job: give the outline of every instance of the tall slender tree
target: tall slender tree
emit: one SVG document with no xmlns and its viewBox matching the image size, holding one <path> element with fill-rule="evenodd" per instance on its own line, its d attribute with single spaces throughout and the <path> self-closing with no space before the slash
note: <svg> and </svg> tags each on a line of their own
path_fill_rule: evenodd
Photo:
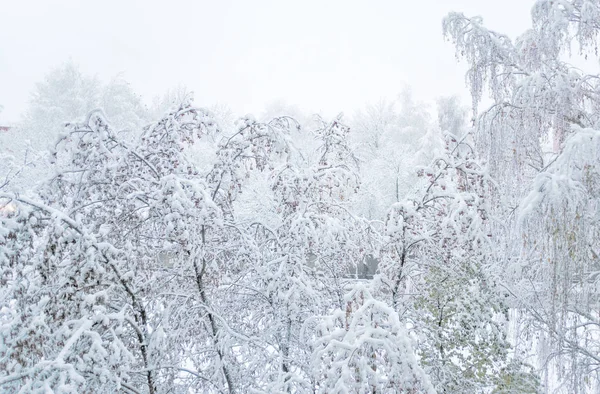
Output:
<svg viewBox="0 0 600 394">
<path fill-rule="evenodd" d="M 595 355 L 598 343 L 594 333 L 598 328 L 597 297 L 597 209 L 598 195 L 595 187 L 597 175 L 598 96 L 599 86 L 597 75 L 587 73 L 572 65 L 573 49 L 585 58 L 597 60 L 596 44 L 599 28 L 600 2 L 593 0 L 537 0 L 532 9 L 532 27 L 513 42 L 507 36 L 485 29 L 480 18 L 469 18 L 454 12 L 444 20 L 444 32 L 456 45 L 457 55 L 469 62 L 467 80 L 471 88 L 475 112 L 485 89 L 491 94 L 493 105 L 477 117 L 476 147 L 487 162 L 492 176 L 498 181 L 499 204 L 495 209 L 496 215 L 508 218 L 494 230 L 502 247 L 506 271 L 512 275 L 507 286 L 515 296 L 518 331 L 528 339 L 516 343 L 537 343 L 538 367 L 542 370 L 547 389 L 562 389 L 573 393 L 598 391 L 598 361 Z"/>
</svg>

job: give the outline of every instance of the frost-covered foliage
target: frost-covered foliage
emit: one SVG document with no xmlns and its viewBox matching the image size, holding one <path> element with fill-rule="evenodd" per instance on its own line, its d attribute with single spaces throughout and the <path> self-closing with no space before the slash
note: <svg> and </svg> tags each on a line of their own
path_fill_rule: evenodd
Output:
<svg viewBox="0 0 600 394">
<path fill-rule="evenodd" d="M 64 128 L 65 123 L 82 120 L 91 110 L 102 108 L 110 120 L 112 129 L 122 131 L 122 139 L 132 141 L 137 137 L 135 133 L 140 131 L 142 126 L 150 122 L 150 118 L 140 96 L 134 93 L 129 84 L 119 75 L 106 83 L 102 83 L 98 78 L 86 76 L 73 62 L 67 62 L 48 73 L 42 82 L 38 82 L 30 98 L 29 105 L 20 121 L 7 132 L 0 135 L 0 144 L 7 149 L 4 153 L 11 156 L 0 163 L 0 172 L 4 173 L 11 169 L 20 170 L 20 176 L 12 181 L 13 189 L 26 193 L 36 183 L 50 175 L 48 163 L 48 151 L 51 151 Z"/>
<path fill-rule="evenodd" d="M 129 145 L 98 110 L 90 113 L 84 123 L 69 125 L 56 150 L 57 174 L 42 189 L 42 202 L 33 202 L 17 195 L 3 194 L 3 218 L 3 280 L 9 285 L 2 295 L 2 343 L 4 380 L 26 390 L 50 388 L 61 392 L 86 390 L 112 392 L 120 388 L 141 387 L 152 393 L 163 387 L 178 386 L 198 389 L 233 390 L 228 360 L 235 364 L 231 348 L 221 349 L 221 321 L 210 299 L 224 276 L 237 272 L 244 256 L 237 251 L 244 240 L 236 237 L 235 227 L 228 225 L 229 183 L 239 182 L 239 166 L 232 162 L 246 150 L 258 146 L 261 138 L 240 134 L 235 148 L 231 148 L 233 139 L 219 148 L 214 170 L 203 176 L 189 159 L 185 146 L 215 131 L 217 127 L 209 113 L 185 104 L 158 122 L 145 128 L 137 144 Z"/>
<path fill-rule="evenodd" d="M 493 275 L 496 262 L 489 226 L 489 207 L 485 195 L 492 181 L 475 159 L 472 147 L 463 140 L 459 141 L 452 135 L 447 135 L 446 154 L 433 161 L 431 165 L 419 170 L 419 175 L 426 179 L 422 194 L 413 200 L 407 200 L 393 205 L 388 215 L 385 226 L 385 242 L 381 257 L 379 283 L 382 292 L 389 293 L 391 303 L 408 322 L 419 339 L 416 350 L 424 369 L 439 392 L 478 392 L 493 386 L 493 379 L 506 358 L 508 346 L 500 319 L 505 311 L 503 296 Z"/>
<path fill-rule="evenodd" d="M 434 389 L 414 354 L 412 340 L 401 321 L 397 312 L 384 302 L 374 299 L 367 287 L 358 284 L 344 298 L 344 309 L 337 309 L 323 320 L 318 329 L 319 334 L 315 348 L 314 367 L 317 384 L 316 392 L 323 393 L 387 392 L 404 393 L 435 393 Z"/>
<path fill-rule="evenodd" d="M 364 185 L 355 204 L 356 212 L 370 219 L 382 220 L 392 203 L 398 202 L 414 191 L 418 180 L 414 168 L 419 165 L 426 165 L 443 150 L 442 136 L 426 105 L 422 103 L 415 102 L 409 89 L 405 89 L 398 99 L 390 102 L 382 101 L 374 105 L 370 105 L 363 111 L 358 112 L 351 123 L 354 131 L 352 141 L 355 148 Z"/>
<path fill-rule="evenodd" d="M 415 176 L 414 198 L 393 204 L 385 222 L 361 216 L 362 177 L 374 174 L 363 168 L 349 128 L 340 116 L 329 122 L 317 117 L 303 126 L 286 115 L 261 123 L 249 115 L 238 120 L 233 128 L 222 129 L 210 111 L 193 107 L 187 100 L 157 121 L 132 134 L 114 127 L 102 110 L 94 110 L 81 122 L 67 123 L 52 153 L 54 174 L 29 198 L 14 192 L 10 180 L 0 185 L 0 280 L 0 387 L 10 392 L 123 392 L 142 393 L 190 392 L 368 392 L 430 393 L 442 391 L 487 392 L 498 385 L 493 373 L 510 370 L 501 317 L 506 310 L 495 282 L 490 246 L 486 192 L 491 183 L 469 145 L 449 135 L 445 152 Z M 439 113 L 447 126 L 465 133 L 464 118 L 452 102 Z M 438 128 L 433 126 L 421 141 L 422 146 L 439 146 Z M 294 139 L 301 133 L 310 144 L 299 146 Z M 363 283 L 377 272 L 371 284 Z"/>
<path fill-rule="evenodd" d="M 267 179 L 273 212 L 270 223 L 257 217 L 253 225 L 256 229 L 256 242 L 261 251 L 262 264 L 256 266 L 247 286 L 262 295 L 257 301 L 257 310 L 252 311 L 262 326 L 258 335 L 273 346 L 271 361 L 265 364 L 265 380 L 260 388 L 268 392 L 291 391 L 307 392 L 315 384 L 309 367 L 312 353 L 309 340 L 312 331 L 311 320 L 328 310 L 332 303 L 340 307 L 343 291 L 343 284 L 365 253 L 360 242 L 366 225 L 349 212 L 348 207 L 359 185 L 351 152 L 347 144 L 348 129 L 339 118 L 331 122 L 318 121 L 318 128 L 312 133 L 318 144 L 315 162 L 303 163 L 291 157 L 272 168 Z"/>
<path fill-rule="evenodd" d="M 8 182 L 2 183 L 0 250 L 2 273 L 0 351 L 2 388 L 10 391 L 101 392 L 126 391 L 156 393 L 170 390 L 204 392 L 307 390 L 315 385 L 310 365 L 312 350 L 301 338 L 305 322 L 342 303 L 343 281 L 365 254 L 361 241 L 369 227 L 346 209 L 359 184 L 347 139 L 348 129 L 339 118 L 332 122 L 321 121 L 313 136 L 319 141 L 318 160 L 304 167 L 294 158 L 288 135 L 298 126 L 292 119 L 283 117 L 262 124 L 248 116 L 239 120 L 236 131 L 212 145 L 212 165 L 196 166 L 191 146 L 221 133 L 211 113 L 184 103 L 157 122 L 144 128 L 136 142 L 129 143 L 129 133 L 113 128 L 102 110 L 91 111 L 83 122 L 67 124 L 53 152 L 54 174 L 39 190 L 39 197 L 30 199 L 12 192 Z M 237 218 L 237 203 L 252 175 L 263 174 L 276 205 L 275 229 L 248 215 Z"/>
<path fill-rule="evenodd" d="M 172 381 L 179 374 L 173 365 L 180 366 L 183 353 L 166 357 L 159 352 L 162 346 L 176 347 L 181 341 L 192 339 L 183 333 L 196 328 L 207 310 L 187 306 L 186 314 L 196 315 L 198 324 L 179 327 L 180 321 L 170 321 L 186 304 L 176 293 L 192 282 L 181 278 L 196 271 L 204 251 L 202 245 L 194 242 L 191 228 L 218 223 L 220 215 L 203 182 L 182 153 L 182 146 L 215 126 L 208 114 L 188 106 L 183 107 L 145 130 L 139 145 L 134 149 L 121 139 L 118 133 L 110 127 L 102 112 L 92 112 L 83 124 L 71 124 L 56 150 L 57 174 L 44 186 L 42 203 L 28 201 L 24 197 L 4 195 L 4 200 L 16 204 L 16 214 L 8 216 L 8 221 L 27 215 L 27 227 L 16 234 L 27 231 L 32 237 L 29 251 L 35 258 L 15 254 L 8 257 L 13 270 L 4 272 L 4 279 L 11 285 L 2 300 L 6 317 L 13 316 L 13 321 L 4 319 L 3 342 L 12 338 L 32 345 L 7 347 L 22 349 L 24 362 L 16 362 L 13 357 L 2 357 L 12 364 L 6 370 L 9 377 L 26 370 L 25 382 L 31 379 L 31 389 L 48 387 L 61 392 L 61 385 L 70 385 L 73 392 L 102 389 L 109 393 L 121 387 L 136 387 L 144 380 L 150 392 L 155 392 L 160 381 Z M 23 291 L 35 298 L 26 303 L 39 306 L 37 313 L 23 313 L 28 309 L 17 307 Z M 184 292 L 187 297 L 202 299 L 202 289 L 195 289 L 196 294 Z M 19 237 L 9 232 L 7 242 L 16 243 Z M 20 251 L 24 246 L 12 244 L 9 250 Z M 45 330 L 30 330 L 32 323 Z M 163 256 L 172 257 L 166 266 Z M 19 275 L 27 275 L 27 280 L 20 279 Z M 26 283 L 29 289 L 20 289 Z"/>
<path fill-rule="evenodd" d="M 505 284 L 513 296 L 515 341 L 519 352 L 529 353 L 532 345 L 546 390 L 571 393 L 596 392 L 600 388 L 598 318 L 599 248 L 598 205 L 600 201 L 598 186 L 598 136 L 600 105 L 598 75 L 587 73 L 569 63 L 574 52 L 589 60 L 598 61 L 597 43 L 599 28 L 600 2 L 593 0 L 537 0 L 532 10 L 532 27 L 513 42 L 508 37 L 486 29 L 479 18 L 469 18 L 454 12 L 444 20 L 444 31 L 456 45 L 457 55 L 469 63 L 467 80 L 471 88 L 475 113 L 486 88 L 493 100 L 492 106 L 477 116 L 476 147 L 488 163 L 490 174 L 499 183 L 495 193 L 494 215 L 503 216 L 504 220 L 493 228 L 508 276 Z"/>
<path fill-rule="evenodd" d="M 573 48 L 594 59 L 600 4 L 595 0 L 538 0 L 533 9 L 533 28 L 515 41 L 484 28 L 481 19 L 452 13 L 443 27 L 469 65 L 467 80 L 473 93 L 474 127 L 468 126 L 466 111 L 454 97 L 438 99 L 436 116 L 406 90 L 396 101 L 370 106 L 347 123 L 341 115 L 331 120 L 305 117 L 296 109 L 280 103 L 271 107 L 258 122 L 251 114 L 234 121 L 226 107 L 215 107 L 217 113 L 193 106 L 189 92 L 182 88 L 169 93 L 148 111 L 120 78 L 104 86 L 67 63 L 38 86 L 22 128 L 32 131 L 52 157 L 38 188 L 21 169 L 39 161 L 32 146 L 25 159 L 11 160 L 3 150 L 0 183 L 0 392 L 110 393 L 490 393 L 595 392 L 599 389 L 600 345 L 598 311 L 600 268 L 600 149 L 598 79 L 566 63 Z M 479 115 L 476 108 L 490 92 L 494 104 Z M 151 112 L 160 120 L 146 122 Z"/>
</svg>

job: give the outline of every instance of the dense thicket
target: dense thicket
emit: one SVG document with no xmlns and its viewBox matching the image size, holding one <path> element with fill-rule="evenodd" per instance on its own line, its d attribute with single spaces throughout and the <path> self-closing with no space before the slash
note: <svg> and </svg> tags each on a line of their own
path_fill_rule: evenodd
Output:
<svg viewBox="0 0 600 394">
<path fill-rule="evenodd" d="M 488 393 L 593 392 L 598 389 L 600 233 L 598 78 L 564 62 L 574 41 L 583 55 L 595 56 L 600 2 L 538 0 L 533 10 L 533 28 L 515 41 L 484 28 L 480 19 L 453 13 L 444 20 L 444 30 L 469 64 L 467 79 L 473 93 L 474 127 L 466 125 L 466 111 L 455 98 L 440 98 L 436 113 L 406 93 L 397 100 L 370 106 L 350 119 L 290 116 L 288 108 L 272 108 L 260 122 L 248 115 L 231 123 L 228 111 L 197 108 L 186 94 L 164 100 L 177 103 L 155 123 L 147 120 L 166 104 L 147 110 L 120 79 L 105 86 L 81 75 L 71 63 L 53 72 L 37 91 L 20 131 L 43 136 L 24 159 L 2 161 L 6 175 L 0 179 L 0 388 L 2 392 L 111 393 L 257 392 L 382 393 Z M 488 110 L 476 112 L 487 88 L 494 102 Z"/>
</svg>

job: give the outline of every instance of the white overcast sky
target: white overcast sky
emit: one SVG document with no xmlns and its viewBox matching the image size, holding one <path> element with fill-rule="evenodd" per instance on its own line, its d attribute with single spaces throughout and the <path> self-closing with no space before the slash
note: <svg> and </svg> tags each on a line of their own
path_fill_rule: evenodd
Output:
<svg viewBox="0 0 600 394">
<path fill-rule="evenodd" d="M 235 113 L 259 112 L 270 102 L 281 99 L 302 109 L 332 114 L 342 111 L 349 112 L 382 98 L 393 98 L 407 83 L 420 100 L 429 100 L 441 95 L 465 94 L 464 77 L 465 66 L 457 63 L 451 43 L 443 41 L 440 21 L 450 11 L 461 11 L 468 15 L 482 15 L 488 27 L 513 37 L 530 26 L 530 9 L 534 0 L 304 0 L 298 1 L 272 0 L 206 1 L 202 0 L 140 1 L 116 0 L 93 1 L 73 0 L 0 0 L 0 103 L 5 109 L 0 115 L 0 123 L 17 121 L 25 108 L 34 85 L 51 69 L 71 59 L 87 74 L 107 80 L 121 72 L 134 89 L 148 100 L 182 84 L 194 91 L 197 105 L 227 104 Z"/>
</svg>

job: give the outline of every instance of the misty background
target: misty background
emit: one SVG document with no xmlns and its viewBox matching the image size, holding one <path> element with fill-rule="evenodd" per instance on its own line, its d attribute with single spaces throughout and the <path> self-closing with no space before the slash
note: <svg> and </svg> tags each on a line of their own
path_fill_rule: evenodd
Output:
<svg viewBox="0 0 600 394">
<path fill-rule="evenodd" d="M 466 14 L 483 16 L 487 27 L 513 37 L 531 25 L 529 11 L 534 1 L 512 0 L 502 2 L 471 0 L 391 1 L 319 1 L 285 2 L 264 0 L 252 1 L 174 1 L 170 3 L 108 0 L 91 7 L 88 3 L 66 0 L 47 2 L 1 0 L 3 18 L 0 24 L 0 103 L 4 108 L 0 115 L 0 125 L 18 122 L 27 107 L 31 92 L 50 70 L 70 60 L 86 75 L 94 76 L 105 83 L 118 76 L 130 83 L 132 88 L 147 104 L 170 89 L 183 87 L 194 92 L 197 105 L 208 106 L 225 103 L 234 114 L 259 113 L 276 100 L 296 105 L 303 111 L 333 116 L 342 111 L 349 114 L 366 104 L 385 99 L 392 100 L 408 84 L 419 101 L 431 101 L 441 95 L 460 95 L 468 105 L 468 94 L 464 84 L 465 64 L 456 62 L 453 46 L 444 40 L 441 33 L 441 20 L 449 11 L 460 10 Z"/>
</svg>

